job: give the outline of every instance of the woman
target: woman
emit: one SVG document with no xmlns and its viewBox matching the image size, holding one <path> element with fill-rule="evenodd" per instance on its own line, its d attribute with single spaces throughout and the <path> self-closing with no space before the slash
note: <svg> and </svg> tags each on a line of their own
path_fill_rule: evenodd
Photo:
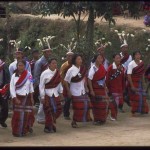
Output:
<svg viewBox="0 0 150 150">
<path fill-rule="evenodd" d="M 125 69 L 121 63 L 121 58 L 120 54 L 114 54 L 113 57 L 114 63 L 109 66 L 106 77 L 106 82 L 109 92 L 109 93 L 112 97 L 113 101 L 111 102 L 110 103 L 109 107 L 111 111 L 111 114 L 110 119 L 113 121 L 115 121 L 117 118 L 118 109 L 119 105 L 123 105 L 123 94 L 125 87 Z"/>
<path fill-rule="evenodd" d="M 72 98 L 73 116 L 73 120 L 71 124 L 73 128 L 77 128 L 78 126 L 76 122 L 82 122 L 91 121 L 90 112 L 90 106 L 89 108 L 90 103 L 89 99 L 86 93 L 87 92 L 86 75 L 86 69 L 83 65 L 82 67 L 82 59 L 81 55 L 77 54 L 75 54 L 72 59 L 72 66 L 67 72 L 64 80 L 65 82 L 65 86 L 67 90 L 67 94 L 69 98 Z"/>
<path fill-rule="evenodd" d="M 142 80 L 144 77 L 144 64 L 142 60 L 141 59 L 141 53 L 139 51 L 135 51 L 133 54 L 133 58 L 134 60 L 129 63 L 128 70 L 127 70 L 129 85 L 129 93 L 131 104 L 131 111 L 133 116 L 135 116 L 135 113 L 147 114 L 149 111 L 148 105 L 146 101 L 146 94 L 144 88 L 143 90 Z"/>
<path fill-rule="evenodd" d="M 15 136 L 20 137 L 25 135 L 29 132 L 33 132 L 32 127 L 34 122 L 34 118 L 33 105 L 34 104 L 33 95 L 34 90 L 33 89 L 33 82 L 31 73 L 25 69 L 26 62 L 23 60 L 17 62 L 17 69 L 16 73 L 13 74 L 10 83 L 10 91 L 13 102 L 13 107 L 12 126 L 12 134 Z"/>
<path fill-rule="evenodd" d="M 61 84 L 61 79 L 60 74 L 57 68 L 57 62 L 55 58 L 53 58 L 48 61 L 49 67 L 49 68 L 44 71 L 41 75 L 40 80 L 39 90 L 40 92 L 41 102 L 43 105 L 43 107 L 45 115 L 45 125 L 44 132 L 48 133 L 55 132 L 56 132 L 56 128 L 54 124 L 56 123 L 56 119 L 60 116 L 62 112 L 62 108 L 60 99 L 63 100 L 63 88 Z"/>
<path fill-rule="evenodd" d="M 106 121 L 107 116 L 108 100 L 107 91 L 105 83 L 105 79 L 106 71 L 103 65 L 103 61 L 104 59 L 102 55 L 100 54 L 96 54 L 91 62 L 95 64 L 90 68 L 88 76 L 88 83 L 90 91 L 91 100 L 92 108 L 94 119 L 94 124 L 97 125 L 101 125 L 105 123 Z"/>
</svg>

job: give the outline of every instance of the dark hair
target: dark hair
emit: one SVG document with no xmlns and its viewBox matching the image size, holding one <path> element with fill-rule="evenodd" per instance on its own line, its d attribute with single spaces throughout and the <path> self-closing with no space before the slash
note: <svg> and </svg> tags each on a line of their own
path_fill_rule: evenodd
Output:
<svg viewBox="0 0 150 150">
<path fill-rule="evenodd" d="M 48 64 L 49 64 L 54 60 L 58 61 L 57 60 L 56 58 L 52 58 L 48 60 Z"/>
<path fill-rule="evenodd" d="M 112 58 L 113 56 L 113 60 L 117 55 L 121 57 L 121 55 L 117 53 L 113 54 Z"/>
<path fill-rule="evenodd" d="M 24 60 L 21 60 L 17 61 L 17 67 L 19 63 L 25 64 L 23 65 L 26 66 L 26 61 Z"/>
<path fill-rule="evenodd" d="M 43 46 L 43 51 L 44 49 L 48 49 L 50 48 L 46 45 Z"/>
<path fill-rule="evenodd" d="M 99 55 L 103 57 L 104 60 L 104 57 L 99 53 L 97 54 L 95 54 L 92 59 L 92 63 L 94 63 Z"/>
<path fill-rule="evenodd" d="M 134 51 L 132 55 L 133 59 L 135 59 L 135 56 L 138 52 L 141 56 L 142 55 L 140 51 Z"/>
<path fill-rule="evenodd" d="M 23 52 L 24 50 L 24 49 L 20 47 L 19 49 L 18 47 L 18 51 L 19 51 Z"/>
<path fill-rule="evenodd" d="M 33 49 L 32 54 L 37 53 L 35 52 L 40 52 L 36 49 Z"/>
<path fill-rule="evenodd" d="M 82 59 L 82 55 L 80 54 L 74 54 L 72 58 L 72 64 L 75 65 L 76 63 L 77 56 L 78 58 L 80 56 Z"/>
</svg>

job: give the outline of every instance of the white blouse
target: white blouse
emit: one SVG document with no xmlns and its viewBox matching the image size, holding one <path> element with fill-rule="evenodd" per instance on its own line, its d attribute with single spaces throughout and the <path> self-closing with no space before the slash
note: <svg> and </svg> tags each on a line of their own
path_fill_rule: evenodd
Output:
<svg viewBox="0 0 150 150">
<path fill-rule="evenodd" d="M 45 94 L 49 96 L 50 97 L 54 94 L 55 97 L 58 97 L 59 95 L 59 93 L 63 93 L 63 88 L 61 83 L 58 84 L 57 87 L 49 89 L 45 89 L 45 84 L 49 82 L 50 82 L 50 81 L 55 74 L 56 73 L 56 69 L 53 71 L 52 72 L 49 68 L 47 69 L 41 74 L 40 78 L 40 82 L 39 87 L 40 95 L 41 99 L 44 99 L 45 95 Z"/>
<path fill-rule="evenodd" d="M 127 74 L 132 74 L 132 70 L 136 67 L 138 66 L 134 60 L 130 62 L 128 67 Z M 142 62 L 142 60 L 139 61 Z"/>
<path fill-rule="evenodd" d="M 94 65 L 96 64 L 93 64 L 90 69 L 88 74 L 88 78 L 91 80 L 92 80 L 94 75 L 97 70 L 98 72 L 98 68 Z"/>
<path fill-rule="evenodd" d="M 80 73 L 80 68 L 78 68 L 74 65 L 71 65 L 73 66 L 69 69 L 68 70 L 64 79 L 66 81 L 70 84 L 70 90 L 73 96 L 80 96 L 85 94 L 85 87 L 84 86 L 85 82 L 85 78 L 84 78 L 79 82 L 76 83 L 72 82 L 71 81 L 72 77 L 76 77 L 74 76 L 79 75 L 80 75 L 79 71 Z"/>
<path fill-rule="evenodd" d="M 16 94 L 23 96 L 27 95 L 25 94 L 33 93 L 34 91 L 33 86 L 33 82 L 31 72 L 30 75 L 26 82 L 20 89 L 16 89 L 15 85 L 19 78 L 20 77 L 16 76 L 15 77 L 16 73 L 14 73 L 11 78 L 10 85 L 10 93 L 12 98 L 15 98 L 16 96 Z"/>
</svg>

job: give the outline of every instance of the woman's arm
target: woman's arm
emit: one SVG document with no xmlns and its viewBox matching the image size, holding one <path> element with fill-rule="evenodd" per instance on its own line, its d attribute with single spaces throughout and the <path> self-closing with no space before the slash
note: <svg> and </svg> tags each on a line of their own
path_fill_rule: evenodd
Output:
<svg viewBox="0 0 150 150">
<path fill-rule="evenodd" d="M 66 81 L 64 81 L 65 89 L 66 87 L 68 97 L 71 98 L 72 96 L 70 89 L 70 84 Z"/>
<path fill-rule="evenodd" d="M 90 94 L 93 96 L 95 96 L 95 94 L 92 86 L 92 82 L 88 77 L 88 85 L 90 90 Z"/>
<path fill-rule="evenodd" d="M 131 76 L 131 74 L 128 74 L 128 80 L 130 84 L 132 90 L 135 91 L 136 91 L 135 86 L 134 88 L 133 82 Z"/>
<path fill-rule="evenodd" d="M 14 84 L 15 75 L 13 75 L 10 82 L 10 93 L 12 98 L 15 102 L 16 104 L 20 104 L 20 101 L 18 100 L 16 96 L 15 83 Z"/>
<path fill-rule="evenodd" d="M 89 91 L 87 83 L 88 82 L 86 77 L 85 80 L 84 85 L 86 93 L 89 93 Z"/>
</svg>

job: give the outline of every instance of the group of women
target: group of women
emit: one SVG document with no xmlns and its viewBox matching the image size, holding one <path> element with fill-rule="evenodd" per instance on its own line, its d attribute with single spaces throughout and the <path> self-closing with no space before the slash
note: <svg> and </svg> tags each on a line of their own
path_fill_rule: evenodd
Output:
<svg viewBox="0 0 150 150">
<path fill-rule="evenodd" d="M 51 58 L 48 62 L 48 68 L 41 74 L 40 79 L 39 91 L 40 91 L 41 102 L 43 105 L 45 116 L 45 125 L 44 132 L 49 133 L 56 132 L 56 119 L 61 115 L 62 111 L 62 103 L 61 103 L 64 99 L 63 93 L 63 89 L 65 89 L 68 97 L 72 100 L 72 104 L 73 114 L 71 126 L 76 129 L 78 126 L 77 122 L 86 122 L 94 120 L 94 125 L 101 125 L 105 123 L 110 111 L 110 119 L 113 121 L 117 120 L 118 106 L 123 104 L 124 100 L 123 93 L 127 85 L 128 91 L 131 107 L 131 111 L 134 117 L 138 111 L 138 113 L 147 114 L 149 111 L 148 105 L 146 101 L 146 93 L 143 87 L 142 82 L 143 76 L 145 72 L 144 69 L 144 64 L 141 58 L 141 53 L 137 51 L 133 53 L 133 60 L 129 64 L 127 71 L 121 63 L 121 58 L 120 54 L 113 54 L 113 62 L 106 71 L 103 65 L 104 57 L 99 53 L 94 56 L 92 60 L 92 64 L 90 68 L 85 68 L 83 60 L 82 55 L 78 54 L 73 54 L 71 64 L 67 71 L 63 80 L 63 86 L 60 73 L 57 67 L 57 59 Z M 12 132 L 13 136 L 23 136 L 27 134 L 33 132 L 34 115 L 33 106 L 34 101 L 33 98 L 33 79 L 31 73 L 25 69 L 25 60 L 17 61 L 17 71 L 12 75 L 10 85 L 10 92 L 12 96 L 13 102 Z M 126 82 L 125 78 L 127 78 L 128 83 L 126 86 Z M 23 107 L 24 111 L 19 110 Z M 89 111 L 92 110 L 92 113 Z"/>
</svg>

